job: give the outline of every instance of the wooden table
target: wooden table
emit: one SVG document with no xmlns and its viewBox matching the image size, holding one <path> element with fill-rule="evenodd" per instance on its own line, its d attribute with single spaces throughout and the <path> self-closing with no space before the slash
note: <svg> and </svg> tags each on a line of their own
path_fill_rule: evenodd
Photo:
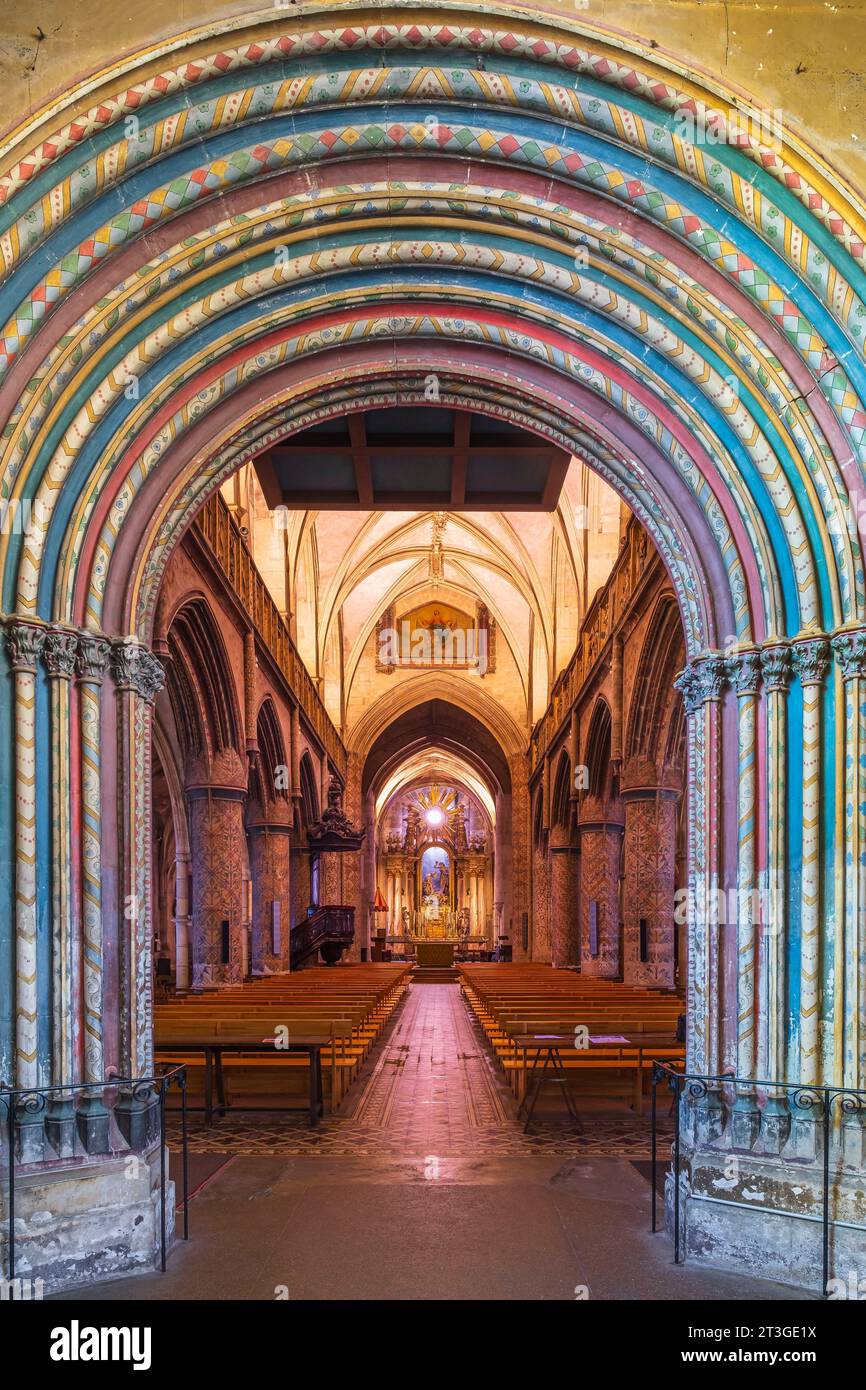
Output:
<svg viewBox="0 0 866 1390">
<path fill-rule="evenodd" d="M 309 1114 L 311 1126 L 316 1126 L 323 1112 L 321 1057 L 321 1049 L 331 1045 L 331 1038 L 322 1036 L 293 1036 L 289 1043 L 278 1046 L 279 1039 L 273 1035 L 262 1038 L 261 1034 L 245 1036 L 204 1034 L 196 1036 L 178 1035 L 156 1037 L 156 1050 L 161 1053 L 172 1052 L 202 1052 L 205 1063 L 205 1121 L 209 1127 L 213 1122 L 213 1085 L 216 1077 L 218 1109 L 225 1114 L 226 1105 L 222 1066 L 223 1053 L 258 1053 L 265 1055 L 304 1053 L 309 1056 Z"/>
<path fill-rule="evenodd" d="M 632 1107 L 637 1115 L 641 1115 L 643 1106 L 643 1065 L 645 1054 L 679 1046 L 675 1037 L 669 1034 L 632 1033 L 589 1034 L 587 1051 L 598 1050 L 628 1050 L 638 1052 Z M 577 1119 L 570 1098 L 565 1089 L 567 1076 L 561 1060 L 562 1048 L 576 1049 L 575 1032 L 544 1034 L 539 1033 L 511 1035 L 514 1044 L 525 1052 L 531 1050 L 535 1053 L 528 1071 L 530 1084 L 535 1078 L 541 1054 L 545 1053 L 545 1063 L 542 1072 L 547 1069 L 548 1061 L 552 1064 L 555 1079 L 562 1085 L 571 1116 Z M 529 1111 L 528 1125 L 542 1081 L 538 1080 Z M 526 1100 L 521 1101 L 521 1111 Z"/>
</svg>

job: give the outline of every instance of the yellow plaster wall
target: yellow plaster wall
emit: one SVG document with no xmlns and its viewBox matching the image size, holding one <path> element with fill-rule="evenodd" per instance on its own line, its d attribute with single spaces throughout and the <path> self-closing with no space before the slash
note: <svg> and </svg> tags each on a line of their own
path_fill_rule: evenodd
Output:
<svg viewBox="0 0 866 1390">
<path fill-rule="evenodd" d="M 549 0 L 543 5 L 517 0 L 511 11 L 541 21 L 553 12 L 583 25 L 607 27 L 694 68 L 772 110 L 779 109 L 790 127 L 808 140 L 863 193 L 866 184 L 866 0 L 779 0 Z M 7 0 L 0 8 L 0 126 L 13 127 L 51 95 L 68 89 L 72 80 L 114 61 L 119 53 L 161 43 L 172 34 L 234 19 L 240 32 L 251 23 L 291 23 L 297 15 L 344 7 L 356 16 L 379 5 L 297 3 L 285 8 L 254 6 L 241 0 L 126 0 L 110 6 L 100 0 Z"/>
</svg>

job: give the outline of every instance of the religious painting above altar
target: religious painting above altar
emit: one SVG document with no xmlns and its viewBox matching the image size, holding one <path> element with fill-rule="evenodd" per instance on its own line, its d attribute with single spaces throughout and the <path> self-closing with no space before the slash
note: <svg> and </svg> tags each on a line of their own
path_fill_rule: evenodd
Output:
<svg viewBox="0 0 866 1390">
<path fill-rule="evenodd" d="M 452 888 L 451 857 L 447 849 L 437 843 L 424 849 L 419 861 L 420 896 L 425 918 L 429 920 L 438 920 L 444 910 L 452 906 Z"/>
<path fill-rule="evenodd" d="M 475 617 L 441 600 L 424 603 L 397 616 L 394 605 L 387 607 L 380 620 L 377 633 L 377 670 L 392 671 L 396 669 L 425 669 L 442 666 L 476 672 L 481 676 L 495 670 L 495 623 L 485 604 L 477 604 Z"/>
</svg>

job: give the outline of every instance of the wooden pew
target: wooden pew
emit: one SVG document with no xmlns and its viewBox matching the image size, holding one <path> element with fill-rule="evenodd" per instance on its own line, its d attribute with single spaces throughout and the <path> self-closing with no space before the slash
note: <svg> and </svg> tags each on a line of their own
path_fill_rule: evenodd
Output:
<svg viewBox="0 0 866 1390">
<path fill-rule="evenodd" d="M 193 1078 L 204 1085 L 206 1111 L 211 1109 L 213 1084 L 216 1079 L 220 1105 L 228 1105 L 227 1077 L 243 1080 L 245 1090 L 271 1086 L 276 1075 L 286 1078 L 306 1071 L 311 1089 L 313 1057 L 276 1047 L 265 1053 L 270 1035 L 285 1040 L 309 1038 L 320 1042 L 330 1107 L 335 1108 L 406 989 L 410 973 L 408 965 L 313 969 L 290 975 L 266 977 L 222 990 L 190 994 L 155 1007 L 155 1040 L 157 1061 L 185 1061 Z M 245 1051 L 231 1041 L 249 1037 L 251 1048 Z"/>
<path fill-rule="evenodd" d="M 644 1085 L 655 1057 L 678 1061 L 685 1052 L 674 1036 L 684 1002 L 676 993 L 593 978 L 538 965 L 460 965 L 461 987 L 518 1099 L 522 1102 L 535 1060 L 555 1044 L 560 1068 L 569 1081 L 579 1082 L 585 1094 L 592 1084 L 599 1094 L 627 1095 L 636 1114 L 641 1112 Z"/>
</svg>

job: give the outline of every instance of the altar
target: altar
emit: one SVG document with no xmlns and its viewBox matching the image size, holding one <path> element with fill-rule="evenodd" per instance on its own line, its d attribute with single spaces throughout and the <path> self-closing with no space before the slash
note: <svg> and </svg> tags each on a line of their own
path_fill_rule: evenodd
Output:
<svg viewBox="0 0 866 1390">
<path fill-rule="evenodd" d="M 416 944 L 416 958 L 418 966 L 452 967 L 454 963 L 455 942 L 451 940 L 419 940 Z"/>
</svg>

